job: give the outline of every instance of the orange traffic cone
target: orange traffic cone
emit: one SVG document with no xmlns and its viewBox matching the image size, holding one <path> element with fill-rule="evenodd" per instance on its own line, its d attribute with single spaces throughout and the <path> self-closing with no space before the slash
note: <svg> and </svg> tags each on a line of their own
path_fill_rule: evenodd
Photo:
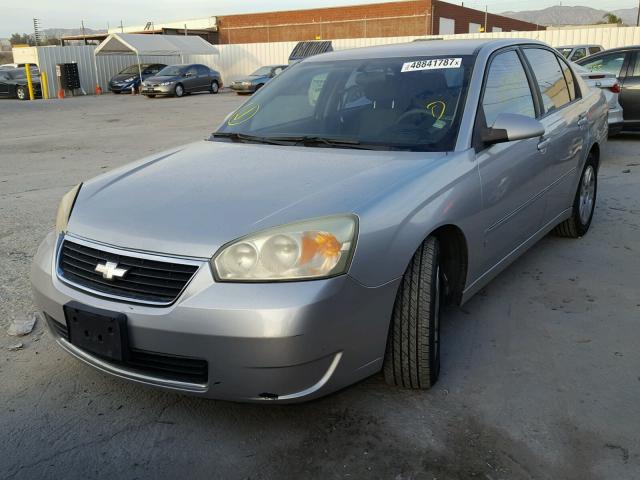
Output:
<svg viewBox="0 0 640 480">
<path fill-rule="evenodd" d="M 100 85 L 98 83 L 95 88 L 95 94 L 97 95 L 101 95 L 102 93 L 102 89 Z"/>
<path fill-rule="evenodd" d="M 63 99 L 65 98 L 65 94 L 64 89 L 62 89 L 62 88 L 58 90 L 57 95 L 58 99 Z"/>
</svg>

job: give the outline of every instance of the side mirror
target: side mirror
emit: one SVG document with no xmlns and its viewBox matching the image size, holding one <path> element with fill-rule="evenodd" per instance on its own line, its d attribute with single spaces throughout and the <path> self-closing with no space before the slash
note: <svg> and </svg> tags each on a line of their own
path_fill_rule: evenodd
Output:
<svg viewBox="0 0 640 480">
<path fill-rule="evenodd" d="M 182 75 L 185 77 L 190 77 L 194 76 L 192 72 L 186 72 Z"/>
<path fill-rule="evenodd" d="M 481 137 L 482 141 L 486 144 L 493 144 L 539 137 L 545 133 L 545 129 L 541 122 L 537 120 L 523 115 L 506 113 L 500 113 L 497 117 L 493 125 L 482 132 Z"/>
</svg>

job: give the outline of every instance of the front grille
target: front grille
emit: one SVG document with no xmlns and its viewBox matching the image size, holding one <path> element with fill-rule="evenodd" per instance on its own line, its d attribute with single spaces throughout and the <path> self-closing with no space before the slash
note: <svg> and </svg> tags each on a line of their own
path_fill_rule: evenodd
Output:
<svg viewBox="0 0 640 480">
<path fill-rule="evenodd" d="M 123 362 L 116 362 L 111 359 L 104 359 L 107 361 L 116 365 L 124 366 L 141 373 L 160 378 L 179 381 L 197 383 L 206 383 L 208 379 L 208 361 L 201 359 L 163 354 L 136 349 L 130 349 L 129 354 L 129 359 Z M 67 326 L 57 321 L 45 313 L 46 320 L 51 329 L 59 336 L 65 340 L 69 341 L 69 336 Z"/>
<path fill-rule="evenodd" d="M 170 304 L 177 298 L 196 272 L 199 266 L 180 263 L 173 263 L 129 256 L 89 247 L 85 245 L 65 240 L 61 247 L 59 258 L 59 275 L 64 279 L 79 287 L 106 294 L 125 298 L 144 303 L 163 304 Z M 128 270 L 122 278 L 105 279 L 102 274 L 94 270 L 98 264 L 103 264 L 108 261 L 116 263 L 118 268 Z"/>
</svg>

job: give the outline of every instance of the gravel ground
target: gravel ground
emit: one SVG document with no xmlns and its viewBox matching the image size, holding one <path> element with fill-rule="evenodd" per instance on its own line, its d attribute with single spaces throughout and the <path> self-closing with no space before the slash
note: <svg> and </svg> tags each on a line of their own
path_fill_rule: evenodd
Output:
<svg viewBox="0 0 640 480">
<path fill-rule="evenodd" d="M 640 137 L 624 136 L 610 142 L 602 163 L 598 204 L 590 233 L 579 241 L 546 237 L 463 307 L 448 310 L 443 326 L 443 366 L 440 382 L 429 392 L 402 391 L 386 386 L 379 375 L 318 401 L 295 406 L 251 405 L 203 400 L 149 389 L 105 376 L 66 355 L 54 344 L 40 321 L 31 334 L 18 340 L 6 334 L 10 321 L 34 314 L 28 279 L 30 259 L 53 222 L 59 198 L 77 182 L 156 151 L 203 138 L 244 99 L 227 93 L 154 100 L 109 95 L 38 102 L 0 101 L 0 387 L 0 478 L 289 478 L 490 479 L 631 479 L 640 477 L 640 188 Z M 20 351 L 8 351 L 19 340 L 25 345 Z"/>
</svg>

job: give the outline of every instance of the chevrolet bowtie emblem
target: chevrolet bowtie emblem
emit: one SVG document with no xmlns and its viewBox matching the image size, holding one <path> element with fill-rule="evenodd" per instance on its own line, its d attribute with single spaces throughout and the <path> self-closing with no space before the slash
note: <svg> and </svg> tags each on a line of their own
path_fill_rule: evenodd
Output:
<svg viewBox="0 0 640 480">
<path fill-rule="evenodd" d="M 115 278 L 122 278 L 126 274 L 128 270 L 123 268 L 118 268 L 118 264 L 114 262 L 107 261 L 106 263 L 100 263 L 95 267 L 95 271 L 102 274 L 103 278 L 108 280 L 112 280 Z"/>
</svg>

